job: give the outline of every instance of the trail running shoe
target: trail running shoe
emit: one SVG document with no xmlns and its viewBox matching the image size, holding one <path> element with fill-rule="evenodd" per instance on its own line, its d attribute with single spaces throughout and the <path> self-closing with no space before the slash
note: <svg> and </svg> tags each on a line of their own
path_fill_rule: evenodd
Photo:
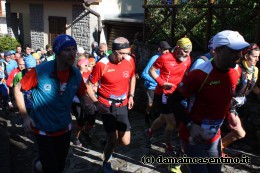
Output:
<svg viewBox="0 0 260 173">
<path fill-rule="evenodd" d="M 177 173 L 182 173 L 181 169 L 181 165 L 169 165 L 168 168 L 169 173 L 170 172 Z"/>
<path fill-rule="evenodd" d="M 82 147 L 83 146 L 79 139 L 77 137 L 73 142 L 73 144 L 77 147 Z"/>
</svg>

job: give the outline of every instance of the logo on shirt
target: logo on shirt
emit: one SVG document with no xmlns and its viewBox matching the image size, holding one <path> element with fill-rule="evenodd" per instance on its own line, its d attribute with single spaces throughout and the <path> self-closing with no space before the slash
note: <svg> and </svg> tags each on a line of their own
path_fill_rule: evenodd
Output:
<svg viewBox="0 0 260 173">
<path fill-rule="evenodd" d="M 116 70 L 114 69 L 108 69 L 107 73 L 108 72 L 112 72 Z"/>
<path fill-rule="evenodd" d="M 220 81 L 211 81 L 209 85 L 215 85 L 220 84 Z"/>
<path fill-rule="evenodd" d="M 176 64 L 174 62 L 169 65 L 174 66 L 176 65 Z"/>
<path fill-rule="evenodd" d="M 128 78 L 129 76 L 129 72 L 128 71 L 124 71 L 123 74 L 123 78 Z"/>
<path fill-rule="evenodd" d="M 51 84 L 44 84 L 44 91 L 46 92 L 50 92 L 51 90 Z"/>
</svg>

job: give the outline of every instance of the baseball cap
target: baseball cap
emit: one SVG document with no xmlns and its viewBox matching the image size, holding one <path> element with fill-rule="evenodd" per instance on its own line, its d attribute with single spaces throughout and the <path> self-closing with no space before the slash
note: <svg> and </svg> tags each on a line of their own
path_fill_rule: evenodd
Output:
<svg viewBox="0 0 260 173">
<path fill-rule="evenodd" d="M 8 52 L 4 52 L 4 57 L 10 56 L 11 54 L 9 51 Z"/>
<path fill-rule="evenodd" d="M 169 46 L 168 42 L 164 41 L 161 41 L 159 44 L 160 49 L 164 50 L 171 49 L 170 44 Z"/>
<path fill-rule="evenodd" d="M 245 41 L 242 35 L 238 34 L 240 33 L 236 31 L 226 30 L 224 30 L 215 35 L 213 41 L 213 47 L 214 49 L 218 47 L 225 46 L 226 46 L 234 50 L 241 50 L 247 47 L 251 45 Z"/>
<path fill-rule="evenodd" d="M 16 51 L 12 50 L 11 49 L 10 54 L 15 54 L 15 52 Z"/>
<path fill-rule="evenodd" d="M 208 48 L 209 50 L 213 50 L 213 42 L 214 36 L 212 37 L 211 38 L 208 43 Z"/>
<path fill-rule="evenodd" d="M 178 46 L 186 51 L 186 50 L 189 51 L 187 50 L 191 51 L 192 49 L 192 44 L 189 38 L 185 37 L 184 37 L 180 39 L 179 39 L 176 44 Z"/>
<path fill-rule="evenodd" d="M 68 47 L 73 46 L 77 47 L 77 46 L 76 42 L 74 38 L 70 36 L 65 34 L 60 34 L 62 35 L 57 36 L 54 41 L 53 48 L 54 53 L 57 55 L 61 53 L 61 51 L 62 51 Z"/>
<path fill-rule="evenodd" d="M 36 60 L 40 59 L 40 55 L 37 53 L 33 53 L 32 55 Z"/>
<path fill-rule="evenodd" d="M 25 66 L 27 68 L 34 68 L 36 65 L 36 61 L 34 57 L 30 54 L 24 58 Z"/>
</svg>

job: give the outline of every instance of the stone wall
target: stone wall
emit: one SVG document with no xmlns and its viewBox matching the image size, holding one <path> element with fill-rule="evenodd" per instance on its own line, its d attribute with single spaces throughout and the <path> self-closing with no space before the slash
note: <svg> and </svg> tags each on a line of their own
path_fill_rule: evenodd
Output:
<svg viewBox="0 0 260 173">
<path fill-rule="evenodd" d="M 90 26 L 90 22 L 88 13 L 85 12 L 85 10 L 82 5 L 73 5 L 72 10 L 72 22 L 73 20 L 72 29 L 72 35 L 75 39 L 77 42 L 78 46 L 79 46 L 83 47 L 88 53 L 90 50 Z"/>
<path fill-rule="evenodd" d="M 30 19 L 31 37 L 31 46 L 33 49 L 42 48 L 44 47 L 44 28 L 43 11 L 43 5 L 41 4 L 30 4 L 29 10 L 30 12 Z"/>
</svg>

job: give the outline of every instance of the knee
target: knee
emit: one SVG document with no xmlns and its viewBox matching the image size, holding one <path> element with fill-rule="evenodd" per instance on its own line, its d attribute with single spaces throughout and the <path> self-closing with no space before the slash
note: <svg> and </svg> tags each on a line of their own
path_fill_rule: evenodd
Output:
<svg viewBox="0 0 260 173">
<path fill-rule="evenodd" d="M 234 133 L 236 138 L 239 139 L 241 139 L 245 137 L 246 133 L 244 129 L 242 127 L 241 129 L 233 130 L 233 134 Z"/>
<path fill-rule="evenodd" d="M 119 145 L 126 146 L 130 144 L 130 138 L 129 140 L 127 139 L 123 139 L 125 140 L 120 140 L 118 143 Z"/>
</svg>

